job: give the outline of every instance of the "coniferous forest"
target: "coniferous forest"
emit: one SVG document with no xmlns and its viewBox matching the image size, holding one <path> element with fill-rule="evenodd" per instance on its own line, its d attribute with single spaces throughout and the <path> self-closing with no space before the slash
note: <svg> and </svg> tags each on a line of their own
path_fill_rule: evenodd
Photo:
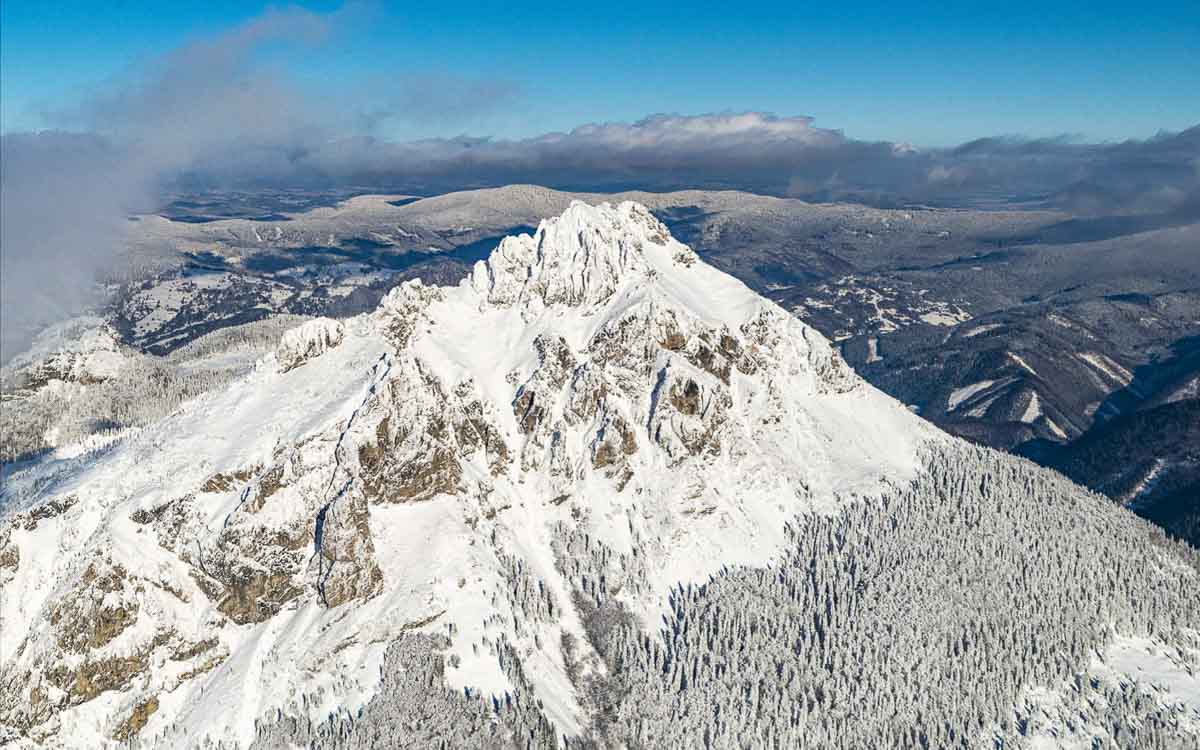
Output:
<svg viewBox="0 0 1200 750">
<path fill-rule="evenodd" d="M 1059 692 L 1066 730 L 1086 748 L 1195 748 L 1183 710 L 1131 682 L 1115 683 L 1095 673 L 1096 660 L 1114 638 L 1132 635 L 1171 645 L 1171 657 L 1190 674 L 1200 670 L 1200 554 L 1106 500 L 1027 462 L 959 443 L 930 452 L 921 477 L 878 498 L 855 500 L 835 514 L 798 517 L 789 527 L 790 547 L 777 564 L 761 569 L 726 569 L 705 584 L 675 588 L 663 623 L 640 623 L 622 603 L 622 594 L 645 583 L 636 555 L 618 555 L 564 524 L 557 527 L 559 566 L 577 588 L 572 604 L 584 617 L 590 644 L 606 667 L 578 679 L 575 688 L 591 722 L 580 736 L 559 736 L 539 710 L 540 700 L 523 674 L 519 656 L 502 642 L 495 652 L 517 689 L 504 697 L 451 692 L 442 683 L 444 637 L 413 634 L 391 648 L 382 670 L 383 688 L 359 713 L 340 712 L 317 724 L 282 715 L 258 726 L 258 747 L 296 745 L 317 748 L 419 747 L 608 748 L 1003 748 L 1024 746 L 1040 729 L 1028 692 L 1041 688 Z M 560 606 L 514 568 L 510 594 L 526 618 L 551 618 Z"/>
</svg>

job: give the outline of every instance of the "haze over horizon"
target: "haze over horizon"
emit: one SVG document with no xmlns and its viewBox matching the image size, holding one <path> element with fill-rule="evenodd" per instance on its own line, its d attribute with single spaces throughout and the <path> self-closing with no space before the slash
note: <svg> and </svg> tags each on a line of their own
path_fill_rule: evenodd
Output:
<svg viewBox="0 0 1200 750">
<path fill-rule="evenodd" d="M 442 12 L 396 9 L 385 4 L 286 6 L 222 3 L 199 10 L 123 4 L 100 17 L 84 4 L 35 5 L 4 3 L 2 20 L 3 260 L 8 329 L 29 310 L 72 310 L 121 247 L 125 215 L 156 210 L 171 192 L 220 188 L 347 189 L 429 193 L 521 182 L 588 190 L 730 188 L 817 201 L 849 201 L 877 205 L 1039 205 L 1079 215 L 1191 215 L 1200 211 L 1200 104 L 1184 92 L 1200 90 L 1200 69 L 1188 40 L 1200 14 L 1183 2 L 1147 15 L 1062 4 L 1052 8 L 980 7 L 969 13 L 918 7 L 865 6 L 855 14 L 830 9 L 799 11 L 772 4 L 734 18 L 725 9 L 701 8 L 682 16 L 664 5 L 598 9 L 473 5 Z M 49 283 L 41 272 L 49 262 L 60 270 Z"/>
</svg>

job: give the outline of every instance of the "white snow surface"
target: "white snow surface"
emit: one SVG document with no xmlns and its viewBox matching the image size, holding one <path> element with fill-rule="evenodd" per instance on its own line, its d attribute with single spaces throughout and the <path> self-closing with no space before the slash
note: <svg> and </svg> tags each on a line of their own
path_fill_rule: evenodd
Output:
<svg viewBox="0 0 1200 750">
<path fill-rule="evenodd" d="M 1055 436 L 1064 441 L 1068 439 L 1068 435 L 1050 418 L 1046 416 L 1046 426 L 1052 431 Z"/>
<path fill-rule="evenodd" d="M 1200 658 L 1200 653 L 1187 651 L 1159 640 L 1142 636 L 1117 635 L 1102 649 L 1095 653 L 1085 672 L 1083 684 L 1088 685 L 1093 679 L 1100 688 L 1123 687 L 1141 694 L 1157 705 L 1172 708 L 1181 741 L 1200 744 Z M 1026 688 L 1015 706 L 1015 713 L 1028 721 L 1028 729 L 1018 746 L 1041 750 L 1088 750 L 1093 747 L 1108 746 L 1112 741 L 1105 711 L 1106 703 L 1098 692 L 1091 692 L 1083 702 L 1086 709 L 1079 711 L 1079 700 L 1073 707 L 1067 698 L 1079 688 L 1070 683 L 1053 687 L 1041 686 Z"/>
<path fill-rule="evenodd" d="M 1037 376 L 1038 374 L 1036 370 L 1032 367 L 1019 355 L 1012 352 L 1008 352 L 1007 355 L 1009 359 L 1032 375 Z"/>
<path fill-rule="evenodd" d="M 456 288 L 430 288 L 413 281 L 390 292 L 376 312 L 343 322 L 307 322 L 243 378 L 86 458 L 43 462 L 7 478 L 12 508 L 73 499 L 66 510 L 33 523 L 12 523 L 9 545 L 20 553 L 15 571 L 0 570 L 0 673 L 61 696 L 47 679 L 48 664 L 75 670 L 85 657 L 60 649 L 48 617 L 57 603 L 70 599 L 92 567 L 124 570 L 127 587 L 112 596 L 137 601 L 136 621 L 86 659 L 147 655 L 147 665 L 126 686 L 56 712 L 36 733 L 63 749 L 114 746 L 113 729 L 141 702 L 155 695 L 159 706 L 139 735 L 153 740 L 169 727 L 245 745 L 257 720 L 280 710 L 321 719 L 336 705 L 352 712 L 374 694 L 383 650 L 408 629 L 452 634 L 448 685 L 497 695 L 512 688 L 487 646 L 502 634 L 519 647 L 549 717 L 566 733 L 576 728 L 582 716 L 559 651 L 561 621 L 533 641 L 537 622 L 517 630 L 498 555 L 517 556 L 562 606 L 572 601 L 550 546 L 553 523 L 577 524 L 620 552 L 640 541 L 656 589 L 623 597 L 651 631 L 657 628 L 671 586 L 699 581 L 727 565 L 770 563 L 784 541 L 783 524 L 798 514 L 830 511 L 850 495 L 867 496 L 916 475 L 921 444 L 947 438 L 895 401 L 857 378 L 823 337 L 739 282 L 704 263 L 637 203 L 590 205 L 575 201 L 560 217 L 542 222 L 535 234 L 508 238 Z M 358 537 L 355 558 L 325 569 L 315 523 L 365 493 L 357 447 L 371 443 L 385 414 L 418 414 L 404 424 L 416 432 L 421 414 L 454 415 L 458 404 L 476 403 L 507 449 L 507 463 L 498 471 L 482 450 L 455 443 L 462 473 L 455 488 L 415 502 L 365 502 L 369 543 Z M 262 621 L 237 624 L 199 584 L 204 561 L 228 552 L 226 528 L 302 534 L 307 562 L 293 576 L 302 593 Z M 376 564 L 382 580 L 375 592 L 326 606 L 323 587 L 330 570 L 349 577 Z M 602 468 L 598 448 L 619 423 L 630 426 L 637 450 Z M 194 514 L 165 541 L 157 525 L 136 521 L 184 499 Z M 727 345 L 737 350 L 725 381 L 696 363 L 704 352 Z M 278 466 L 282 485 L 256 510 L 248 506 Z M 536 393 L 536 427 L 515 406 L 521 388 Z M 171 650 L 214 640 L 218 644 L 196 657 L 174 658 Z M 991 384 L 986 381 L 954 393 L 950 407 Z M 698 391 L 696 412 L 676 396 Z M 564 627 L 583 633 L 570 611 Z M 543 360 L 539 345 L 561 353 Z"/>
<path fill-rule="evenodd" d="M 976 326 L 971 328 L 962 334 L 962 337 L 967 338 L 971 338 L 1003 327 L 1002 324 L 996 323 L 989 323 Z"/>
<path fill-rule="evenodd" d="M 936 326 L 953 326 L 970 319 L 970 315 L 960 310 L 952 312 L 937 311 L 921 314 L 920 319 L 926 323 Z"/>
<path fill-rule="evenodd" d="M 1105 355 L 1097 352 L 1081 352 L 1077 356 L 1098 371 L 1121 386 L 1128 386 L 1132 381 L 1133 375 L 1129 370 Z"/>
<path fill-rule="evenodd" d="M 39 368 L 48 373 L 53 380 L 76 382 L 100 381 L 113 377 L 129 360 L 121 350 L 116 335 L 101 318 L 86 315 L 76 317 L 49 327 L 39 333 L 28 350 L 15 356 L 4 367 L 5 371 Z"/>
<path fill-rule="evenodd" d="M 1163 471 L 1167 466 L 1166 460 L 1162 458 L 1156 458 L 1146 470 L 1142 478 L 1118 498 L 1127 507 L 1134 508 L 1138 505 L 1138 500 L 1151 491 L 1159 480 Z"/>
<path fill-rule="evenodd" d="M 954 390 L 949 396 L 947 402 L 947 410 L 952 411 L 960 405 L 975 395 L 990 388 L 997 381 L 991 380 L 983 380 Z"/>
<path fill-rule="evenodd" d="M 1038 419 L 1042 414 L 1039 397 L 1036 391 L 1029 391 L 1029 400 L 1019 420 L 1025 423 L 1032 423 Z"/>
<path fill-rule="evenodd" d="M 337 346 L 342 342 L 345 334 L 345 327 L 341 322 L 323 317 L 308 321 L 286 332 L 282 338 L 276 352 L 276 357 L 282 371 L 293 369 Z"/>
<path fill-rule="evenodd" d="M 879 355 L 878 348 L 878 337 L 870 337 L 868 340 L 868 355 L 866 361 L 868 363 L 873 363 L 882 361 L 882 357 Z"/>
</svg>

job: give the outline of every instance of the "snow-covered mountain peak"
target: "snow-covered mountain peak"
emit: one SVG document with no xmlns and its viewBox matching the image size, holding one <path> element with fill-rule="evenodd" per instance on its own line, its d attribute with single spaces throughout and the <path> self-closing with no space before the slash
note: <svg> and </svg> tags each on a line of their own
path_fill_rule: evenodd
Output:
<svg viewBox="0 0 1200 750">
<path fill-rule="evenodd" d="M 387 294 L 372 321 L 397 350 L 396 372 L 410 372 L 407 384 L 436 381 L 441 391 L 465 394 L 494 409 L 493 428 L 506 437 L 506 460 L 545 483 L 544 468 L 552 467 L 549 492 L 569 495 L 572 484 L 599 473 L 644 491 L 639 478 L 659 475 L 658 463 L 671 467 L 692 461 L 710 467 L 756 451 L 747 447 L 777 430 L 750 430 L 738 414 L 769 413 L 768 424 L 781 424 L 775 413 L 811 415 L 821 396 L 855 393 L 867 410 L 896 414 L 899 406 L 859 381 L 824 338 L 738 281 L 705 264 L 638 203 L 592 206 L 576 201 L 561 216 L 543 222 L 535 234 L 507 238 L 458 288 L 431 288 L 413 280 Z M 852 455 L 871 461 L 906 455 L 893 469 L 911 464 L 912 436 L 926 431 L 920 421 L 903 416 L 905 437 L 865 458 L 857 439 L 835 423 L 849 414 L 787 424 L 778 431 L 827 434 L 829 443 L 820 452 L 846 447 L 840 459 L 850 467 Z M 849 469 L 839 476 L 852 484 L 865 475 Z M 616 461 L 614 439 L 629 458 Z M 638 427 L 650 431 L 645 442 L 635 438 Z"/>
<path fill-rule="evenodd" d="M 575 200 L 562 215 L 542 221 L 534 235 L 520 235 L 504 239 L 490 258 L 477 264 L 472 279 L 475 289 L 491 303 L 501 305 L 537 302 L 549 306 L 558 304 L 575 306 L 596 304 L 608 298 L 624 283 L 636 281 L 672 265 L 687 266 L 696 261 L 695 253 L 672 238 L 666 228 L 642 205 L 627 201 L 615 206 L 610 204 L 591 205 Z"/>
</svg>

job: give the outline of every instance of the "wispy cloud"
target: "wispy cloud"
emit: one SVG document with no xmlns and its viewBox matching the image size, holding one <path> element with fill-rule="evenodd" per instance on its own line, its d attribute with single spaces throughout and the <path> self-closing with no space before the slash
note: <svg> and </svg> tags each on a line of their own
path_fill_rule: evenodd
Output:
<svg viewBox="0 0 1200 750">
<path fill-rule="evenodd" d="M 517 82 L 499 77 L 466 77 L 445 72 L 429 72 L 399 76 L 379 85 L 371 95 L 383 98 L 384 104 L 373 112 L 379 121 L 409 123 L 426 126 L 457 127 L 474 124 L 478 118 L 492 114 L 516 101 L 522 93 L 522 88 Z"/>
<path fill-rule="evenodd" d="M 249 169 L 259 168 L 286 176 L 292 168 L 278 162 L 290 151 L 309 149 L 329 138 L 332 133 L 305 95 L 283 76 L 259 63 L 256 54 L 268 44 L 319 44 L 336 19 L 297 9 L 274 10 L 216 37 L 198 40 L 148 63 L 54 118 L 68 130 L 3 136 L 3 170 L 0 174 L 0 251 L 3 321 L 0 325 L 0 360 L 10 357 L 39 325 L 74 311 L 91 297 L 97 273 L 111 265 L 124 243 L 128 212 L 153 206 L 159 186 L 200 165 L 210 180 L 224 173 L 237 180 Z"/>
<path fill-rule="evenodd" d="M 52 132 L 39 134 L 19 134 L 3 136 L 0 181 L 0 363 L 15 354 L 38 326 L 70 314 L 91 290 L 96 274 L 111 263 L 124 229 L 126 212 L 138 205 L 150 205 L 143 181 L 125 166 L 122 154 L 98 136 Z"/>
<path fill-rule="evenodd" d="M 369 16 L 369 7 L 351 5 L 327 15 L 296 8 L 275 9 L 219 35 L 198 39 L 157 58 L 144 60 L 76 104 L 44 115 L 58 130 L 2 135 L 0 263 L 0 362 L 19 350 L 39 326 L 74 312 L 92 298 L 97 274 L 111 266 L 124 246 L 128 213 L 152 208 L 166 186 L 334 184 L 352 174 L 337 162 L 338 153 L 353 153 L 353 164 L 369 164 L 373 156 L 359 137 L 395 125 L 462 127 L 513 100 L 521 91 L 515 83 L 488 76 L 472 77 L 410 71 L 392 78 L 345 82 L 338 91 L 318 91 L 300 84 L 290 68 L 302 55 L 349 38 Z"/>
</svg>

